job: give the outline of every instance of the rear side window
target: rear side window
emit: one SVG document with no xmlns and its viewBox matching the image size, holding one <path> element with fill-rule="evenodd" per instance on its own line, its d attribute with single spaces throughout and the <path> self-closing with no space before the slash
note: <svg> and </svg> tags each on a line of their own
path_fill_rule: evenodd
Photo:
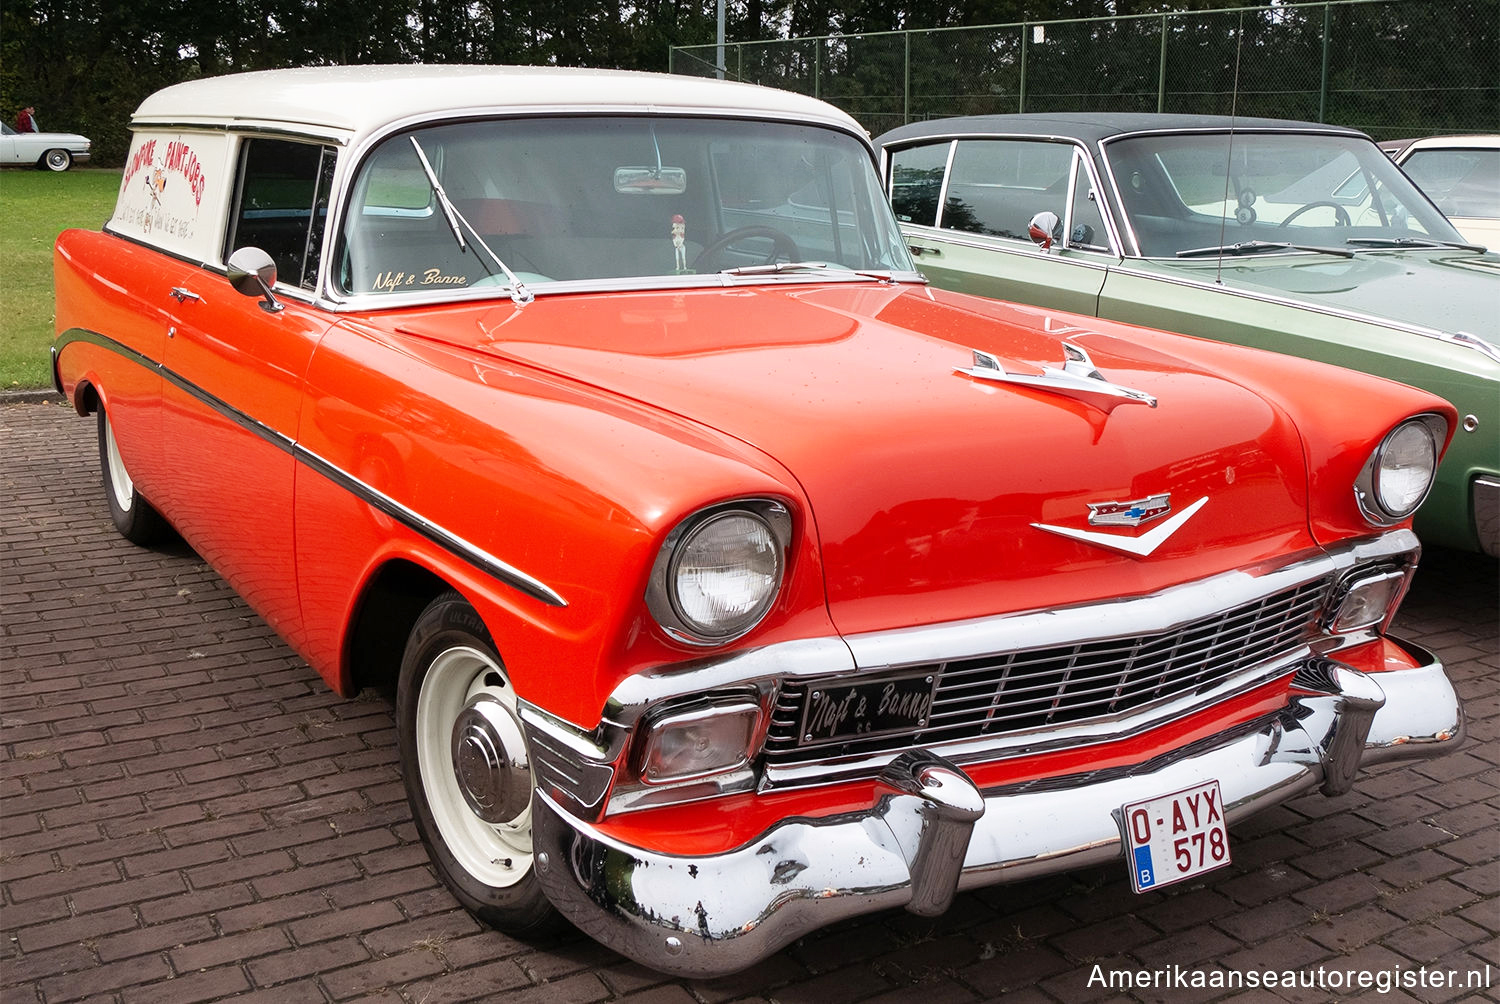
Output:
<svg viewBox="0 0 1500 1004">
<path fill-rule="evenodd" d="M 955 153 L 941 224 L 943 228 L 1028 241 L 1028 224 L 1035 214 L 1044 210 L 1053 211 L 1061 221 L 1065 216 L 1073 148 L 1064 144 L 1005 140 L 960 140 Z"/>
<path fill-rule="evenodd" d="M 254 246 L 266 251 L 276 262 L 279 282 L 312 290 L 316 284 L 336 151 L 321 145 L 269 139 L 249 139 L 242 144 L 239 183 L 226 254 L 243 247 Z"/>
<path fill-rule="evenodd" d="M 891 202 L 899 222 L 930 226 L 936 225 L 937 210 L 951 143 L 945 142 L 909 148 L 892 153 Z"/>
</svg>

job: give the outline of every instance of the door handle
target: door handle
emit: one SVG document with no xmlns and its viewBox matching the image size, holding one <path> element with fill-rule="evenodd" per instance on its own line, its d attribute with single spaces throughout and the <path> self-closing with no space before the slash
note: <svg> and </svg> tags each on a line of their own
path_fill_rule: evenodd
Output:
<svg viewBox="0 0 1500 1004">
<path fill-rule="evenodd" d="M 913 255 L 920 257 L 925 255 L 932 256 L 941 256 L 941 250 L 936 247 L 909 244 L 908 246 Z"/>
<path fill-rule="evenodd" d="M 203 297 L 183 287 L 173 287 L 168 295 L 181 304 L 189 300 L 197 302 L 201 302 Z"/>
</svg>

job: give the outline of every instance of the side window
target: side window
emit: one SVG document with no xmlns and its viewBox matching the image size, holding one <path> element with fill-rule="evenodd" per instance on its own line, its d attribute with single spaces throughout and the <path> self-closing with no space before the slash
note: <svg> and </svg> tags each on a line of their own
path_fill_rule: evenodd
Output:
<svg viewBox="0 0 1500 1004">
<path fill-rule="evenodd" d="M 893 152 L 891 163 L 891 204 L 898 220 L 925 226 L 936 226 L 937 208 L 952 143 L 944 142 L 939 144 L 920 146 Z"/>
<path fill-rule="evenodd" d="M 1074 193 L 1069 224 L 1068 247 L 1096 251 L 1109 251 L 1108 235 L 1098 201 L 1099 197 L 1093 186 L 1082 155 L 1076 155 L 1075 160 Z"/>
<path fill-rule="evenodd" d="M 1017 140 L 960 140 L 953 159 L 947 197 L 943 206 L 942 228 L 1029 241 L 1026 229 L 1035 213 L 1050 209 L 1061 219 L 1065 214 L 1068 184 L 1073 160 L 1073 148 L 1066 144 Z"/>
<path fill-rule="evenodd" d="M 1500 149 L 1433 149 L 1415 151 L 1401 167 L 1448 216 L 1482 218 L 1500 218 Z"/>
<path fill-rule="evenodd" d="M 277 265 L 279 282 L 310 289 L 316 285 L 336 151 L 320 145 L 268 139 L 249 139 L 242 144 L 239 188 L 229 234 L 228 252 L 247 246 L 256 246 L 269 253 Z"/>
</svg>

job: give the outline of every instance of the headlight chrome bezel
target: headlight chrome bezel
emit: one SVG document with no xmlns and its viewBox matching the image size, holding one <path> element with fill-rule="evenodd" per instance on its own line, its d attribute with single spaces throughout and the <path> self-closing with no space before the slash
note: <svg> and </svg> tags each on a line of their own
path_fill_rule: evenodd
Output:
<svg viewBox="0 0 1500 1004">
<path fill-rule="evenodd" d="M 1419 508 L 1430 492 L 1435 482 L 1436 472 L 1448 431 L 1447 421 L 1438 414 L 1424 414 L 1403 421 L 1389 431 L 1365 463 L 1354 484 L 1354 495 L 1361 514 L 1372 525 L 1383 528 L 1397 524 L 1411 517 Z M 1431 448 L 1432 459 L 1425 486 L 1410 504 L 1400 508 L 1390 505 L 1382 493 L 1381 478 L 1386 469 L 1385 463 L 1398 439 L 1408 436 L 1413 429 L 1426 436 Z"/>
<path fill-rule="evenodd" d="M 785 582 L 792 542 L 792 518 L 788 506 L 780 500 L 772 498 L 750 498 L 730 501 L 706 507 L 683 519 L 667 536 L 653 565 L 646 596 L 648 609 L 661 628 L 676 641 L 696 647 L 714 647 L 730 643 L 746 635 L 762 622 L 773 607 Z M 747 613 L 720 627 L 704 623 L 687 612 L 679 590 L 678 575 L 690 544 L 706 529 L 727 519 L 736 517 L 755 521 L 765 529 L 773 546 L 775 567 L 771 587 Z"/>
</svg>

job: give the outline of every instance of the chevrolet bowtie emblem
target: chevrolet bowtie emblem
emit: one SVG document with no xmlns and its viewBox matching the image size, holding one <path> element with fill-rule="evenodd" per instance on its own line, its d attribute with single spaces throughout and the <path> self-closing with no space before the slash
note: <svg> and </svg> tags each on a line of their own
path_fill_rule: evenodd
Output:
<svg viewBox="0 0 1500 1004">
<path fill-rule="evenodd" d="M 1177 531 L 1210 500 L 1205 496 L 1174 516 L 1138 537 L 1038 523 L 1031 524 L 1035 528 L 1087 543 L 1140 557 L 1148 557 Z M 1147 507 L 1141 503 L 1149 503 L 1159 499 L 1166 505 L 1166 495 L 1161 495 L 1136 503 L 1109 503 L 1104 505 L 1125 505 L 1128 511 L 1142 505 L 1143 512 Z M 1120 514 L 1126 519 L 1137 519 L 1134 524 L 1128 522 L 1124 525 L 1136 525 L 1155 516 L 1136 517 Z M 1154 515 L 1164 515 L 1169 507 Z M 1095 521 L 1092 513 L 1089 522 Z"/>
<path fill-rule="evenodd" d="M 1134 527 L 1168 514 L 1171 510 L 1168 493 L 1161 493 L 1147 498 L 1126 502 L 1107 502 L 1089 505 L 1088 523 L 1092 526 L 1125 526 Z"/>
</svg>

